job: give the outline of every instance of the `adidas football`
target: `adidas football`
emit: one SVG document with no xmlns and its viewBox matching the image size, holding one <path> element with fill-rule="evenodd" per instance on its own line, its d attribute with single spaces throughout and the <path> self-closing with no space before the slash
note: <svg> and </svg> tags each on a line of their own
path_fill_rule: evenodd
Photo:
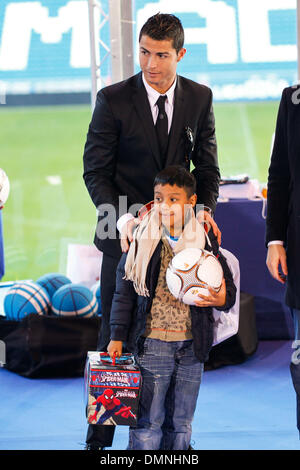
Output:
<svg viewBox="0 0 300 470">
<path fill-rule="evenodd" d="M 0 208 L 2 208 L 6 202 L 9 195 L 10 189 L 10 185 L 8 177 L 3 169 L 0 168 Z"/>
<path fill-rule="evenodd" d="M 221 264 L 213 254 L 205 250 L 194 248 L 187 248 L 175 255 L 168 266 L 166 274 L 166 281 L 169 289 L 173 296 L 184 303 L 190 305 L 195 305 L 195 300 L 202 300 L 198 295 L 209 295 L 208 285 L 217 292 L 220 290 L 223 277 L 223 270 Z"/>
</svg>

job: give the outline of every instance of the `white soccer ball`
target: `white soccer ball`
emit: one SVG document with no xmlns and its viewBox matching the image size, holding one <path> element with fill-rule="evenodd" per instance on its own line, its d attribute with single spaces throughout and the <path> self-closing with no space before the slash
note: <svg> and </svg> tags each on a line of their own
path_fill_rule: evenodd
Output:
<svg viewBox="0 0 300 470">
<path fill-rule="evenodd" d="M 194 248 L 187 248 L 178 253 L 171 261 L 167 269 L 166 276 L 166 281 L 169 289 L 173 296 L 184 303 L 190 305 L 195 305 L 195 300 L 202 300 L 198 295 L 209 295 L 208 285 L 217 292 L 220 290 L 223 277 L 223 270 L 221 264 L 213 254 L 205 250 Z"/>
<path fill-rule="evenodd" d="M 0 168 L 0 208 L 6 203 L 9 193 L 10 189 L 10 185 L 8 177 L 3 169 Z"/>
</svg>

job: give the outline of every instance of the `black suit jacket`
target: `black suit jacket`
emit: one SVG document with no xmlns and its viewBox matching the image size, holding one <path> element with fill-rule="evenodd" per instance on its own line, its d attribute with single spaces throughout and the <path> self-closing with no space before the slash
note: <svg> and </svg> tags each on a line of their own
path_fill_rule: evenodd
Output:
<svg viewBox="0 0 300 470">
<path fill-rule="evenodd" d="M 174 109 L 166 161 L 163 162 L 159 152 L 152 115 L 141 72 L 124 81 L 107 87 L 98 92 L 96 104 L 88 131 L 84 152 L 84 180 L 95 207 L 100 208 L 94 242 L 100 250 L 112 256 L 120 257 L 121 253 L 117 230 L 115 226 L 116 220 L 134 204 L 142 205 L 153 199 L 153 182 L 156 174 L 166 166 L 180 164 L 190 169 L 190 158 L 195 168 L 193 172 L 196 178 L 198 202 L 206 205 L 215 211 L 220 176 L 218 167 L 214 117 L 212 105 L 212 91 L 208 88 L 178 75 L 175 91 Z M 189 144 L 185 130 L 188 126 L 193 131 L 194 137 L 193 149 Z M 108 230 L 107 237 L 103 234 L 105 223 L 109 219 L 113 231 Z M 127 196 L 127 206 L 119 207 L 119 196 Z M 115 209 L 114 215 L 107 205 L 112 205 Z M 135 216 L 137 207 L 130 210 Z"/>
<path fill-rule="evenodd" d="M 299 248 L 300 238 L 300 86 L 286 87 L 283 91 L 278 112 L 275 136 L 268 177 L 266 232 L 266 243 L 273 240 L 283 240 L 287 251 L 288 276 L 286 292 L 286 302 L 290 307 L 300 309 L 300 252 Z"/>
</svg>

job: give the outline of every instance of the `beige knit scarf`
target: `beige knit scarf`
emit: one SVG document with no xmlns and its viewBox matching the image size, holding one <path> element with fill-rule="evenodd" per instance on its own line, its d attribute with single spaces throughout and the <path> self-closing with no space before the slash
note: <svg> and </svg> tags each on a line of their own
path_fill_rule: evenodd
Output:
<svg viewBox="0 0 300 470">
<path fill-rule="evenodd" d="M 124 279 L 132 281 L 137 294 L 143 296 L 149 296 L 149 292 L 145 282 L 146 274 L 149 262 L 158 244 L 165 232 L 165 229 L 160 221 L 159 210 L 159 205 L 155 206 L 148 212 L 137 227 L 133 235 L 133 240 L 130 245 L 125 265 L 125 274 Z M 195 217 L 194 211 L 191 207 L 187 209 L 185 220 L 184 228 L 174 249 L 175 254 L 184 249 L 191 247 L 204 248 L 206 237 L 204 227 Z"/>
</svg>

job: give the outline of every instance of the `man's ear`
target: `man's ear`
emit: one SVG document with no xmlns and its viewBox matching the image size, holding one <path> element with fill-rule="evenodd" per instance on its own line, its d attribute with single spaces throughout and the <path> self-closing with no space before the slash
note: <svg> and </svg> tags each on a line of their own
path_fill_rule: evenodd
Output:
<svg viewBox="0 0 300 470">
<path fill-rule="evenodd" d="M 184 56 L 186 52 L 186 49 L 185 48 L 181 48 L 178 53 L 177 56 L 177 62 L 180 62 Z"/>
<path fill-rule="evenodd" d="M 194 194 L 190 197 L 189 202 L 193 208 L 195 207 L 197 200 L 197 196 L 198 195 Z"/>
</svg>

